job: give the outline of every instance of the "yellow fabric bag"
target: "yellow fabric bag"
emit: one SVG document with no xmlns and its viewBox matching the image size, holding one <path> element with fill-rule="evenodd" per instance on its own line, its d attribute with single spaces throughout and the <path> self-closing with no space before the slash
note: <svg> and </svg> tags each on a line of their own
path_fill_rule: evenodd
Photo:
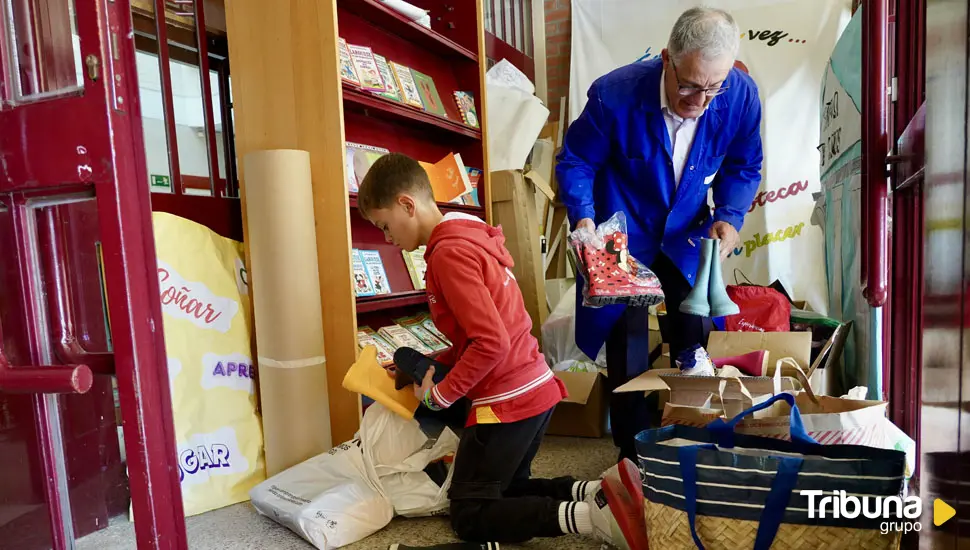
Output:
<svg viewBox="0 0 970 550">
<path fill-rule="evenodd" d="M 168 368 L 171 386 L 179 470 L 185 515 L 189 516 L 248 500 L 250 489 L 266 479 L 261 422 L 257 409 L 256 368 L 252 356 L 249 296 L 241 243 L 221 237 L 202 225 L 165 213 L 153 213 L 153 219 Z"/>
</svg>

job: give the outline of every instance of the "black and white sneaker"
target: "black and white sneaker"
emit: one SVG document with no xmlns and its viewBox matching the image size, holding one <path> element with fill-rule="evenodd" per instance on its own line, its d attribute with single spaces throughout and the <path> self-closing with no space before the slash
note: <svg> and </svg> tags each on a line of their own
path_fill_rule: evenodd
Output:
<svg viewBox="0 0 970 550">
<path fill-rule="evenodd" d="M 408 546 L 400 544 L 391 544 L 388 550 L 500 550 L 500 545 L 497 543 L 486 543 L 482 544 L 462 542 L 463 543 L 449 543 L 431 546 L 424 546 L 420 547 L 414 546 Z"/>
</svg>

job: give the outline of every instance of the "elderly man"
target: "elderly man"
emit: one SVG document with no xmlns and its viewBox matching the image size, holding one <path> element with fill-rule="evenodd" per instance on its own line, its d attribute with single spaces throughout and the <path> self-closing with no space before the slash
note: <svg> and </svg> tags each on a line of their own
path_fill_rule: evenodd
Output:
<svg viewBox="0 0 970 550">
<path fill-rule="evenodd" d="M 636 63 L 617 69 L 595 81 L 588 92 L 588 101 L 581 116 L 570 126 L 558 161 L 557 174 L 560 193 L 573 227 L 593 227 L 621 211 L 627 218 L 630 254 L 652 268 L 664 288 L 667 314 L 661 319 L 661 331 L 673 358 L 692 345 L 705 343 L 711 320 L 680 311 L 697 278 L 702 238 L 720 239 L 720 261 L 740 242 L 738 232 L 760 183 L 762 148 L 760 134 L 761 108 L 756 84 L 746 73 L 734 67 L 740 43 L 740 31 L 730 14 L 721 10 L 700 7 L 687 10 L 677 20 L 660 59 Z M 576 306 L 576 338 L 579 348 L 594 358 L 605 342 L 611 390 L 649 369 L 648 318 L 646 309 L 615 305 L 596 309 Z M 642 394 L 611 394 L 611 425 L 621 456 L 635 460 L 634 436 L 649 424 L 649 410 Z M 709 204 L 709 191 L 713 199 L 713 212 Z"/>
</svg>

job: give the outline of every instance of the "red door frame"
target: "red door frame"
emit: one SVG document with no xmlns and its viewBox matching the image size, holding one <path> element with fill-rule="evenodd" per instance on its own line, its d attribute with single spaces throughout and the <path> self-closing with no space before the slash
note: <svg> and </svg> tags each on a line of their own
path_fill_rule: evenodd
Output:
<svg viewBox="0 0 970 550">
<path fill-rule="evenodd" d="M 138 549 L 187 549 L 162 327 L 149 195 L 137 87 L 133 28 L 128 0 L 109 2 L 76 2 L 77 32 L 81 39 L 81 58 L 97 57 L 96 80 L 87 78 L 82 94 L 49 99 L 0 110 L 0 151 L 5 161 L 0 167 L 0 191 L 17 216 L 23 216 L 29 199 L 62 196 L 66 191 L 79 189 L 95 195 L 98 206 L 109 314 L 113 335 L 115 367 L 120 397 L 132 504 Z M 47 494 L 56 549 L 68 548 L 60 509 L 61 488 L 53 484 Z M 11 98 L 11 82 L 3 81 L 4 99 Z M 53 443 L 45 440 L 45 456 L 53 456 Z M 52 428 L 41 417 L 39 429 L 48 431 Z M 40 288 L 23 289 L 37 297 Z M 36 365 L 40 363 L 36 348 L 32 355 Z M 35 347 L 42 342 L 35 334 Z M 38 409 L 43 398 L 37 395 Z M 5 54 L 0 63 L 8 63 Z"/>
</svg>

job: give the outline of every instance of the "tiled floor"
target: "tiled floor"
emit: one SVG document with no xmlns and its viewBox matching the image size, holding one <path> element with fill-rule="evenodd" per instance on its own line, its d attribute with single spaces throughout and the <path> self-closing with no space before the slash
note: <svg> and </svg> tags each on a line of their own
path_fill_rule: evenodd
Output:
<svg viewBox="0 0 970 550">
<path fill-rule="evenodd" d="M 216 550 L 306 550 L 313 547 L 286 529 L 259 514 L 246 502 L 185 520 L 191 549 Z M 538 477 L 553 477 L 561 475 L 572 475 L 581 479 L 595 479 L 616 460 L 616 451 L 609 439 L 595 440 L 571 438 L 547 437 L 534 464 L 534 474 Z M 346 548 L 350 550 L 382 550 L 394 542 L 415 545 L 430 545 L 454 540 L 447 518 L 397 519 L 385 529 L 366 539 Z M 132 523 L 120 521 L 106 529 L 80 540 L 77 546 L 78 550 L 127 550 L 135 548 Z M 565 537 L 552 540 L 538 540 L 516 547 L 503 545 L 503 548 L 519 548 L 531 550 L 597 550 L 602 546 L 592 539 L 579 537 Z"/>
</svg>

